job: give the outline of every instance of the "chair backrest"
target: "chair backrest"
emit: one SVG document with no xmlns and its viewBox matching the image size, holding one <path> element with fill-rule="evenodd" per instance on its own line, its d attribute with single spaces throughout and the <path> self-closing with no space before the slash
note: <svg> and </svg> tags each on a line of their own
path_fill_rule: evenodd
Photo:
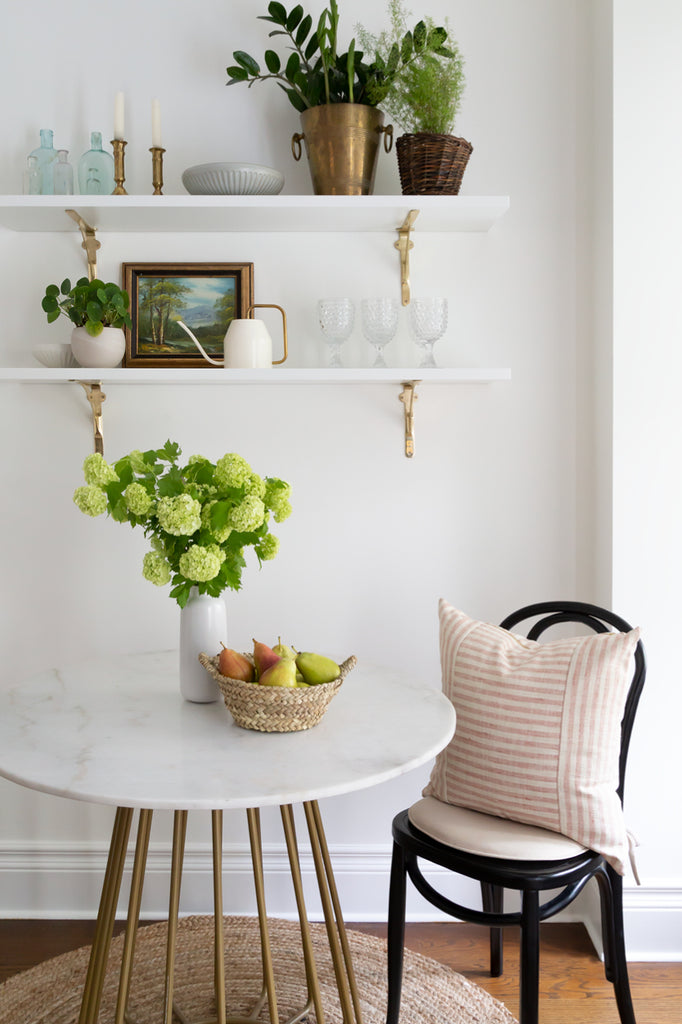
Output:
<svg viewBox="0 0 682 1024">
<path fill-rule="evenodd" d="M 500 623 L 501 627 L 514 632 L 520 632 L 535 641 L 550 628 L 566 623 L 582 623 L 598 634 L 612 630 L 628 632 L 633 628 L 626 620 L 608 610 L 592 604 L 573 601 L 550 601 L 528 605 L 510 614 Z M 646 664 L 643 645 L 641 639 L 635 650 L 633 676 L 628 693 L 621 726 L 621 735 L 618 796 L 623 803 L 626 764 L 633 724 L 646 673 Z M 515 627 L 529 620 L 535 620 L 520 631 Z"/>
</svg>

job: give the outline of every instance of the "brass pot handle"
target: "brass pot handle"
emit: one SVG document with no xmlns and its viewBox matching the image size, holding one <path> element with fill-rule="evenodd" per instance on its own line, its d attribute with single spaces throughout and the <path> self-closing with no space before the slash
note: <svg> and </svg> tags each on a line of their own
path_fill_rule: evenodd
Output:
<svg viewBox="0 0 682 1024">
<path fill-rule="evenodd" d="M 279 310 L 282 316 L 283 322 L 283 350 L 284 354 L 282 359 L 272 361 L 272 365 L 277 365 L 285 362 L 288 356 L 288 348 L 287 325 L 286 313 L 282 307 L 276 304 L 253 304 L 248 307 L 247 316 L 256 308 L 273 308 Z"/>
<path fill-rule="evenodd" d="M 291 144 L 292 153 L 295 160 L 298 161 L 301 159 L 302 151 L 301 143 L 305 137 L 305 133 L 294 133 L 292 137 Z"/>
<path fill-rule="evenodd" d="M 390 153 L 393 145 L 393 125 L 391 124 L 385 126 L 381 126 L 377 129 L 380 133 L 384 133 L 384 149 L 386 153 Z"/>
</svg>

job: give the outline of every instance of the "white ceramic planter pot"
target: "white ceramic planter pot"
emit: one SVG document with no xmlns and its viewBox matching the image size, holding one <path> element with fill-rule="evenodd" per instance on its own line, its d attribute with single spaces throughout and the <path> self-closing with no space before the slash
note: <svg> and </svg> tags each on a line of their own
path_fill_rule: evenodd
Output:
<svg viewBox="0 0 682 1024">
<path fill-rule="evenodd" d="M 80 367 L 110 368 L 119 366 L 125 353 L 125 335 L 122 328 L 104 327 L 100 335 L 94 337 L 89 334 L 85 327 L 75 327 L 71 335 L 71 350 Z"/>
</svg>

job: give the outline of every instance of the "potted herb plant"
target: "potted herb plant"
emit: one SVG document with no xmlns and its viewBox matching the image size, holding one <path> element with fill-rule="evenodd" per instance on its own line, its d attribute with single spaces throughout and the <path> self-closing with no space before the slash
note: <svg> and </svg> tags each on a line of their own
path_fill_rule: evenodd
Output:
<svg viewBox="0 0 682 1024">
<path fill-rule="evenodd" d="M 447 20 L 445 28 L 435 25 L 432 19 L 426 18 L 414 29 L 414 46 L 418 58 L 400 67 L 381 97 L 383 109 L 406 132 L 395 141 L 403 194 L 457 194 L 473 147 L 470 142 L 452 134 L 460 106 L 465 83 L 463 60 L 456 42 L 450 38 Z M 389 0 L 388 7 L 391 29 L 374 37 L 361 26 L 356 27 L 362 47 L 375 54 L 374 60 L 384 60 L 405 36 L 407 14 L 402 0 Z"/>
<path fill-rule="evenodd" d="M 125 338 L 123 326 L 132 326 L 129 311 L 130 302 L 128 293 L 114 283 L 105 283 L 98 279 L 80 278 L 73 287 L 69 279 L 65 279 L 60 286 L 53 284 L 47 286 L 42 302 L 42 307 L 47 316 L 48 323 L 53 323 L 62 315 L 68 318 L 74 326 L 71 335 L 71 347 L 74 357 L 81 366 L 96 367 L 113 367 L 120 364 L 125 352 Z"/>
<path fill-rule="evenodd" d="M 284 61 L 274 49 L 265 50 L 264 69 L 255 58 L 241 50 L 233 51 L 235 64 L 227 68 L 228 84 L 273 80 L 283 89 L 293 107 L 299 112 L 303 131 L 292 136 L 292 149 L 296 160 L 301 158 L 301 143 L 305 142 L 315 194 L 372 194 L 380 137 L 383 131 L 385 148 L 389 152 L 393 127 L 383 125 L 384 116 L 379 107 L 398 76 L 431 49 L 438 55 L 446 31 L 429 32 L 423 22 L 393 41 L 384 53 L 378 53 L 368 64 L 352 38 L 346 52 L 340 52 L 338 3 L 334 0 L 323 11 L 316 25 L 299 3 L 288 12 L 283 4 L 273 0 L 268 7 L 268 14 L 259 17 L 275 26 L 269 37 L 284 36 L 291 52 Z"/>
</svg>

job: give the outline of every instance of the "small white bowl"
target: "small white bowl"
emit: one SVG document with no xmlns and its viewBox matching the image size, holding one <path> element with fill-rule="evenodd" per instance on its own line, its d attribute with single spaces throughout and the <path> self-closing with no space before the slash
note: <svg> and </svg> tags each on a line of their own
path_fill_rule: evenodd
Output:
<svg viewBox="0 0 682 1024">
<path fill-rule="evenodd" d="M 275 169 L 260 165 L 245 163 L 216 162 L 193 166 L 184 171 L 182 177 L 183 184 L 189 193 L 195 195 L 274 195 L 280 192 L 284 184 L 284 176 Z"/>
<path fill-rule="evenodd" d="M 50 368 L 71 367 L 78 367 L 79 365 L 73 354 L 69 343 L 62 344 L 43 344 L 36 347 L 32 353 L 36 360 L 45 366 Z"/>
</svg>

